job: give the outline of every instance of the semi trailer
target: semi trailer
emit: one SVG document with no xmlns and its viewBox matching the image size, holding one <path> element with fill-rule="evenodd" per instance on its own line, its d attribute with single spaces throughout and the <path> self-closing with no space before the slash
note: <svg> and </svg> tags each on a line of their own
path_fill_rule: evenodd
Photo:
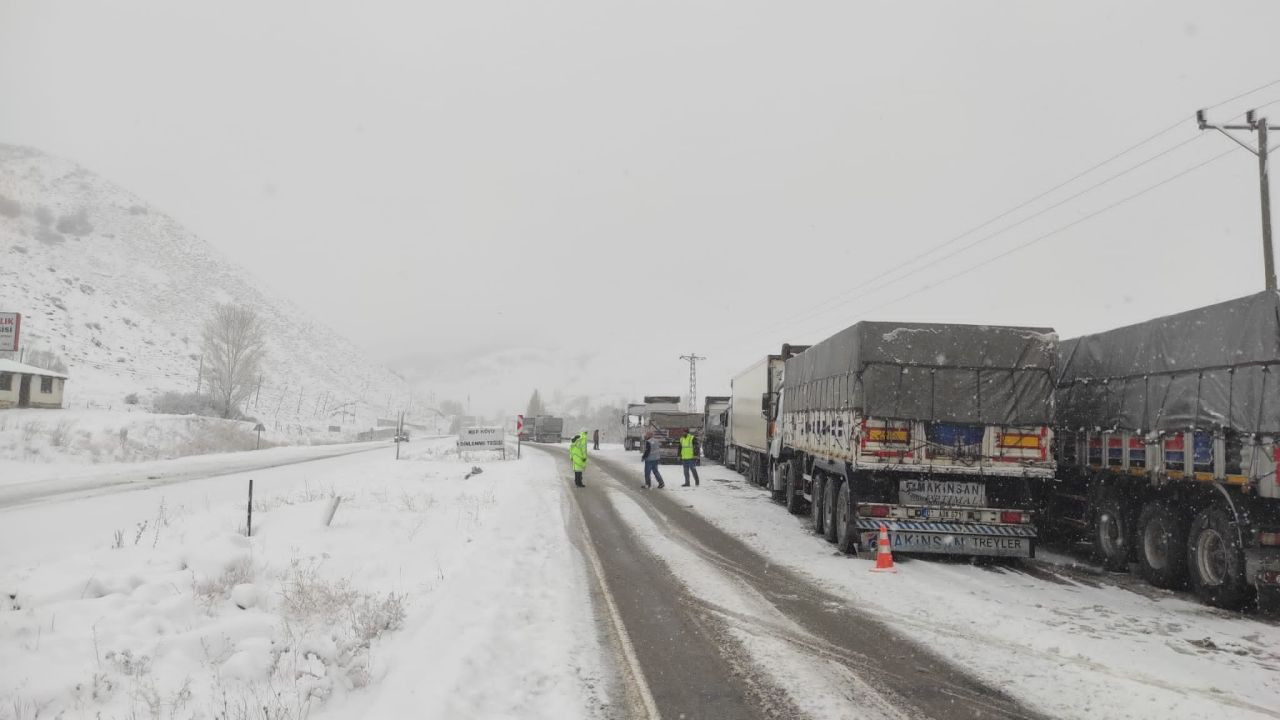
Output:
<svg viewBox="0 0 1280 720">
<path fill-rule="evenodd" d="M 542 443 L 558 443 L 562 441 L 563 435 L 563 427 L 564 423 L 563 418 L 550 416 L 539 416 L 535 419 L 534 432 L 534 441 Z"/>
<path fill-rule="evenodd" d="M 1063 342 L 1060 349 L 1057 435 L 1061 480 L 1051 498 L 1047 519 L 1053 529 L 1090 541 L 1099 559 L 1111 570 L 1128 571 L 1131 562 L 1154 585 L 1171 589 L 1188 585 L 1206 604 L 1237 609 L 1257 597 L 1261 605 L 1275 605 L 1280 595 L 1280 486 L 1276 483 L 1280 444 L 1280 294 L 1270 291 Z"/>
<path fill-rule="evenodd" d="M 680 463 L 680 438 L 691 431 L 695 437 L 695 443 L 700 450 L 704 442 L 702 426 L 703 416 L 699 413 L 663 411 L 649 413 L 647 428 L 659 442 L 660 452 L 658 460 L 662 463 Z"/>
<path fill-rule="evenodd" d="M 768 355 L 742 371 L 731 380 L 731 392 L 726 433 L 725 463 L 757 485 L 765 486 L 768 476 L 768 452 L 776 427 L 772 419 L 776 416 L 776 404 L 780 393 L 784 364 L 791 357 L 806 350 L 809 346 L 784 344 L 778 354 Z"/>
<path fill-rule="evenodd" d="M 880 526 L 888 528 L 894 552 L 980 556 L 1034 557 L 1037 538 L 1035 519 L 1056 476 L 1052 449 L 1057 335 L 1049 328 L 872 322 L 860 322 L 786 360 L 778 390 L 767 389 L 755 401 L 757 418 L 772 428 L 776 424 L 761 471 L 767 473 L 774 497 L 795 514 L 809 511 L 813 528 L 846 553 L 871 547 Z"/>
</svg>

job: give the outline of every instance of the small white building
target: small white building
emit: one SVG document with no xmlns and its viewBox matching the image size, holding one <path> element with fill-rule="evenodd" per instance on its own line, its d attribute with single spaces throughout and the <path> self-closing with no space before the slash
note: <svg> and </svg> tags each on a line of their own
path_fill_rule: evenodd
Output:
<svg viewBox="0 0 1280 720">
<path fill-rule="evenodd" d="M 65 382 L 68 376 L 62 373 L 6 359 L 0 359 L 0 409 L 17 407 L 22 408 L 35 408 L 58 409 L 62 407 Z"/>
</svg>

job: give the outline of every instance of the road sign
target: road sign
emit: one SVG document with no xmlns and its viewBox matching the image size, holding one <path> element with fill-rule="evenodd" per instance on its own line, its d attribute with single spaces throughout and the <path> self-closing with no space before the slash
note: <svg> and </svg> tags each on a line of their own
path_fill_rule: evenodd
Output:
<svg viewBox="0 0 1280 720">
<path fill-rule="evenodd" d="M 516 429 L 518 434 L 523 431 L 524 423 L 524 416 L 520 413 L 517 417 L 517 422 Z"/>
<path fill-rule="evenodd" d="M 20 336 L 21 314 L 12 312 L 0 312 L 0 352 L 17 352 L 19 348 Z"/>
<path fill-rule="evenodd" d="M 497 451 L 501 452 L 505 455 L 505 440 L 502 426 L 483 426 L 462 428 L 458 437 L 458 449 L 460 453 L 468 452 Z"/>
</svg>

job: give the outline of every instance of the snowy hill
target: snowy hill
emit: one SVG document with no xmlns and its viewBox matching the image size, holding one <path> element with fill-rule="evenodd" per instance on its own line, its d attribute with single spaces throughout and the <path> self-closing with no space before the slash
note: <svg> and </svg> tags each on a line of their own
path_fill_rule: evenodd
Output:
<svg viewBox="0 0 1280 720">
<path fill-rule="evenodd" d="M 217 302 L 234 302 L 258 309 L 269 338 L 269 349 L 261 392 L 247 409 L 265 421 L 339 424 L 338 407 L 355 408 L 364 424 L 407 399 L 409 388 L 401 378 L 367 358 L 359 349 L 278 296 L 172 219 L 135 196 L 75 164 L 31 149 L 0 144 L 0 310 L 23 313 L 23 344 L 30 350 L 51 350 L 65 360 L 71 376 L 66 396 L 70 407 L 122 406 L 126 396 L 136 392 L 143 403 L 163 391 L 194 391 L 198 380 L 201 325 Z"/>
</svg>

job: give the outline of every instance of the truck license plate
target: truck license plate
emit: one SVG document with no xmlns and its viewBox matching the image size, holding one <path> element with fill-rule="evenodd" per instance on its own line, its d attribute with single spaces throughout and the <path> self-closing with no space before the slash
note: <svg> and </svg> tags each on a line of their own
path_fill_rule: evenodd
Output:
<svg viewBox="0 0 1280 720">
<path fill-rule="evenodd" d="M 961 510 L 949 508 L 938 508 L 922 507 L 917 509 L 917 517 L 935 520 L 964 520 L 966 512 Z"/>
<path fill-rule="evenodd" d="M 919 479 L 900 480 L 900 492 L 899 503 L 906 505 L 918 505 L 922 504 L 973 507 L 987 507 L 985 483 Z"/>
<path fill-rule="evenodd" d="M 967 555 L 986 556 L 1029 557 L 1031 553 L 1030 538 L 981 535 L 957 535 L 938 533 L 909 532 L 900 530 L 890 532 L 890 546 L 893 552 Z M 874 548 L 877 536 L 877 532 L 864 533 L 863 539 L 867 547 Z"/>
</svg>

